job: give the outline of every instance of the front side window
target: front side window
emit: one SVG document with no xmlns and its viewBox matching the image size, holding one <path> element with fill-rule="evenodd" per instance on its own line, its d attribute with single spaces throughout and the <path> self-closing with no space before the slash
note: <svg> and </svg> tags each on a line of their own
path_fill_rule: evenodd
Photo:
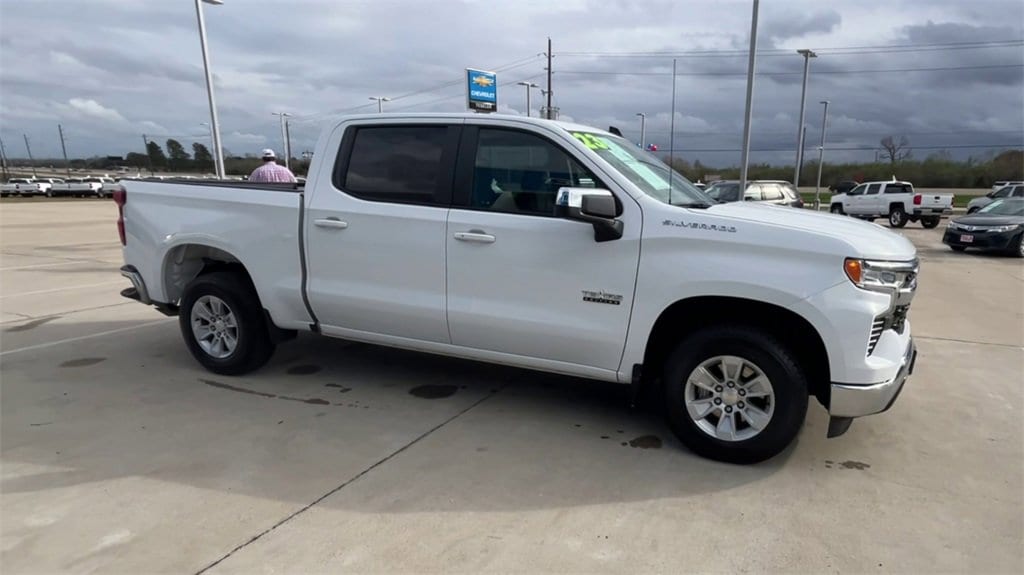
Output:
<svg viewBox="0 0 1024 575">
<path fill-rule="evenodd" d="M 1010 186 L 1007 186 L 1000 189 L 992 195 L 993 198 L 1002 198 L 1010 196 L 1010 193 L 1014 188 Z"/>
<path fill-rule="evenodd" d="M 878 194 L 881 184 L 870 184 L 867 188 L 866 194 L 869 195 L 874 195 Z"/>
<path fill-rule="evenodd" d="M 860 195 L 864 194 L 865 189 L 867 188 L 867 184 L 861 184 L 852 189 L 848 194 L 852 196 Z"/>
<path fill-rule="evenodd" d="M 499 212 L 549 216 L 554 216 L 557 192 L 562 187 L 602 187 L 593 174 L 567 153 L 542 137 L 519 131 L 487 128 L 480 128 L 474 166 L 470 207 Z"/>
<path fill-rule="evenodd" d="M 341 179 L 342 189 L 358 197 L 371 200 L 426 204 L 434 202 L 442 169 L 442 157 L 447 139 L 448 127 L 441 125 L 421 126 L 368 127 L 356 129 L 346 172 Z"/>
</svg>

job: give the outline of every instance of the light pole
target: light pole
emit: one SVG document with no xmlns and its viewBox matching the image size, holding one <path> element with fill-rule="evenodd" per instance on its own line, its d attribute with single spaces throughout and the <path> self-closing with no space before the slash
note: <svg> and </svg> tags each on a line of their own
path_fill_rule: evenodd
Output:
<svg viewBox="0 0 1024 575">
<path fill-rule="evenodd" d="M 212 75 L 210 67 L 202 3 L 217 5 L 223 4 L 223 0 L 195 0 L 196 10 L 202 53 L 211 118 L 211 128 L 213 136 L 213 149 L 217 179 L 224 179 L 224 162 L 220 137 L 220 131 L 215 101 Z"/>
<path fill-rule="evenodd" d="M 516 83 L 518 85 L 525 86 L 526 90 L 526 107 L 527 117 L 531 117 L 531 88 L 539 88 L 539 85 L 535 83 L 523 81 L 521 81 Z"/>
<path fill-rule="evenodd" d="M 796 52 L 804 57 L 803 81 L 802 86 L 799 117 L 798 136 L 795 165 L 795 171 L 793 183 L 795 187 L 799 186 L 800 173 L 803 160 L 804 138 L 805 102 L 808 82 L 809 64 L 809 59 L 817 57 L 816 53 L 808 49 L 801 49 Z"/>
<path fill-rule="evenodd" d="M 280 120 L 280 125 L 282 137 L 282 152 L 285 156 L 285 167 L 290 169 L 289 161 L 288 138 L 286 127 L 286 118 L 291 116 L 291 114 L 283 112 L 275 112 L 271 114 L 274 115 L 279 116 Z"/>
<path fill-rule="evenodd" d="M 210 123 L 206 122 L 203 122 L 199 124 L 207 127 L 210 133 L 211 142 L 211 146 L 214 145 L 213 129 Z M 216 167 L 217 161 L 214 155 L 215 173 L 217 170 L 217 165 Z"/>
<path fill-rule="evenodd" d="M 640 116 L 641 121 L 640 147 L 643 149 L 646 149 L 645 139 L 645 135 L 646 113 L 637 113 L 636 116 Z"/>
<path fill-rule="evenodd" d="M 744 128 L 742 149 L 740 187 L 741 192 L 746 189 L 750 143 L 751 120 L 752 110 L 752 100 L 754 84 L 754 73 L 756 60 L 757 30 L 759 0 L 753 0 L 747 80 L 745 110 Z"/>
<path fill-rule="evenodd" d="M 818 210 L 820 205 L 820 190 L 822 170 L 823 153 L 825 143 L 829 101 L 824 101 L 819 102 L 824 105 L 822 126 L 821 133 L 821 139 L 819 149 L 818 170 L 815 194 L 815 210 Z"/>
<path fill-rule="evenodd" d="M 369 99 L 377 102 L 378 108 L 378 113 L 383 113 L 383 103 L 391 101 L 389 97 L 378 96 L 376 97 L 370 97 Z"/>
<path fill-rule="evenodd" d="M 25 144 L 34 178 L 38 177 L 31 150 L 27 134 L 23 134 Z"/>
</svg>

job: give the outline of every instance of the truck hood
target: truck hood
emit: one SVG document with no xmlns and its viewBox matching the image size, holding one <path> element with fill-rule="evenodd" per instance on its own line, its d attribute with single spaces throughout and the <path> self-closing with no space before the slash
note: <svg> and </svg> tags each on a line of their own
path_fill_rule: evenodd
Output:
<svg viewBox="0 0 1024 575">
<path fill-rule="evenodd" d="M 904 237 L 875 224 L 846 216 L 789 207 L 736 202 L 716 205 L 706 209 L 711 214 L 740 221 L 746 221 L 782 227 L 794 230 L 804 230 L 810 234 L 828 236 L 845 242 L 855 251 L 849 255 L 857 255 L 863 258 L 902 261 L 910 260 L 916 257 L 916 249 L 912 243 Z"/>
</svg>

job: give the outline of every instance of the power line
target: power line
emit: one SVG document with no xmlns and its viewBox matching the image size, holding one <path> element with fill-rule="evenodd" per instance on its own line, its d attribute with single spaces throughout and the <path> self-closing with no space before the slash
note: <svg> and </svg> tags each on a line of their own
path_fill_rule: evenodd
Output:
<svg viewBox="0 0 1024 575">
<path fill-rule="evenodd" d="M 942 43 L 878 45 L 870 46 L 854 46 L 823 48 L 814 48 L 815 52 L 835 55 L 849 53 L 879 53 L 952 50 L 1013 47 L 1024 45 L 1024 39 Z M 748 50 L 707 49 L 709 50 L 669 50 L 647 51 L 579 51 L 559 52 L 560 56 L 574 57 L 585 56 L 620 57 L 729 57 L 744 56 L 748 54 Z M 767 49 L 757 51 L 757 56 L 792 56 L 793 50 L 788 49 Z"/>
<path fill-rule="evenodd" d="M 921 72 L 969 70 L 996 69 L 1024 68 L 1024 64 L 1001 64 L 997 65 L 961 66 L 922 68 L 881 69 L 851 70 L 817 70 L 814 75 L 834 75 Z M 672 72 L 654 72 L 638 71 L 634 72 L 616 71 L 560 70 L 561 74 L 594 75 L 623 76 L 671 76 Z M 679 72 L 676 76 L 746 76 L 746 72 Z M 801 75 L 803 72 L 758 72 L 757 76 L 788 76 Z"/>
<path fill-rule="evenodd" d="M 998 148 L 1022 148 L 1024 145 L 1020 144 L 964 144 L 962 145 L 918 146 L 908 146 L 908 149 L 915 150 L 938 150 L 961 149 Z M 741 148 L 681 148 L 673 151 L 678 152 L 699 152 L 710 153 L 717 152 L 728 153 L 740 152 Z M 855 147 L 827 146 L 827 150 L 832 151 L 871 151 L 878 150 L 880 146 L 857 146 Z M 787 147 L 783 148 L 768 148 L 752 149 L 751 152 L 793 152 L 792 147 Z M 674 150 L 658 149 L 659 153 L 666 153 L 671 152 Z"/>
</svg>

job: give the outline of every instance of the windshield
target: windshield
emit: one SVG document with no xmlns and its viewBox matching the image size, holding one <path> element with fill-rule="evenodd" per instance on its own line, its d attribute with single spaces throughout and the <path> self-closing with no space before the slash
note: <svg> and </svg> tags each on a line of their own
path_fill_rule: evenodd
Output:
<svg viewBox="0 0 1024 575">
<path fill-rule="evenodd" d="M 620 137 L 588 132 L 572 132 L 572 135 L 593 151 L 634 184 L 645 194 L 663 203 L 680 206 L 697 205 L 707 206 L 714 203 L 705 194 L 679 173 L 670 170 L 668 166 L 657 157 Z"/>
<path fill-rule="evenodd" d="M 997 215 L 1020 216 L 1024 216 L 1024 200 L 1014 199 L 1004 199 L 995 201 L 986 206 L 978 211 L 978 213 L 983 213 L 987 215 Z"/>
</svg>

